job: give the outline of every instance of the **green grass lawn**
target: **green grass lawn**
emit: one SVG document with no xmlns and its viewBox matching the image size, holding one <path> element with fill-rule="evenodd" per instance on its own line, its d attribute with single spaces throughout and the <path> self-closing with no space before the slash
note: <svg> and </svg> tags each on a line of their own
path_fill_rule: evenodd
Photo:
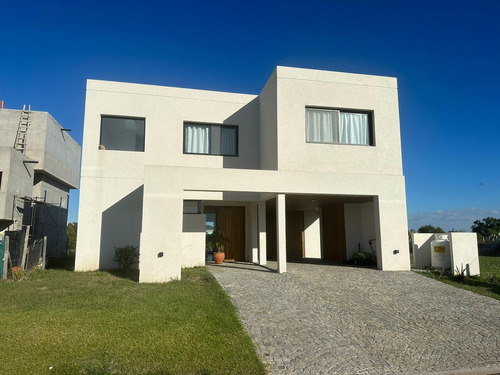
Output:
<svg viewBox="0 0 500 375">
<path fill-rule="evenodd" d="M 433 278 L 451 285 L 465 289 L 490 297 L 500 300 L 500 257 L 496 256 L 479 256 L 480 266 L 480 276 L 467 277 L 462 278 L 448 274 L 442 274 L 438 271 L 421 272 L 424 275 Z"/>
<path fill-rule="evenodd" d="M 266 374 L 265 367 L 259 359 L 252 341 L 242 327 L 235 309 L 227 295 L 205 268 L 183 269 L 182 280 L 163 284 L 141 284 L 103 272 L 77 273 L 59 270 L 38 271 L 19 281 L 0 281 L 0 374 Z"/>
</svg>

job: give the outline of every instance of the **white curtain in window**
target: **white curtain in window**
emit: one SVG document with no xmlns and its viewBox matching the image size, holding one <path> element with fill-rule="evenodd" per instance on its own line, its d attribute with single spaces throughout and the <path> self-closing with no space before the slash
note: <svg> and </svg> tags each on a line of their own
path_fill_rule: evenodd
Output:
<svg viewBox="0 0 500 375">
<path fill-rule="evenodd" d="M 339 127 L 339 111 L 329 110 L 306 109 L 306 142 L 325 143 L 335 143 L 339 142 L 339 135 L 338 131 Z"/>
<path fill-rule="evenodd" d="M 340 115 L 341 119 L 340 124 L 340 143 L 352 144 L 369 145 L 369 135 L 368 116 L 367 114 L 351 113 L 341 113 Z"/>
<path fill-rule="evenodd" d="M 236 128 L 232 127 L 221 127 L 220 148 L 220 155 L 236 155 Z"/>
<path fill-rule="evenodd" d="M 210 126 L 198 125 L 185 125 L 185 152 L 190 153 L 205 154 L 209 154 L 210 150 Z"/>
</svg>

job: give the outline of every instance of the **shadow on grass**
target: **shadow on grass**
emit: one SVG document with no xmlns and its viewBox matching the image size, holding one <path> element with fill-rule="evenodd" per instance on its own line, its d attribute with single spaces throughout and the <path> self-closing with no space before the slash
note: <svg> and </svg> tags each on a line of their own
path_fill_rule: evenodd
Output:
<svg viewBox="0 0 500 375">
<path fill-rule="evenodd" d="M 120 269 L 116 269 L 114 270 L 108 270 L 107 272 L 117 277 L 130 280 L 135 282 L 139 282 L 139 270 L 137 269 L 124 270 Z"/>
<path fill-rule="evenodd" d="M 72 254 L 61 256 L 63 257 L 55 258 L 48 258 L 47 260 L 46 269 L 57 269 L 70 271 L 74 271 L 75 265 L 75 255 L 73 252 Z"/>
<path fill-rule="evenodd" d="M 500 284 L 496 281 L 490 281 L 482 277 L 474 276 L 469 277 L 459 276 L 454 276 L 449 273 L 445 273 L 437 271 L 427 270 L 427 272 L 418 272 L 421 274 L 432 279 L 443 282 L 484 295 L 500 300 Z"/>
<path fill-rule="evenodd" d="M 457 277 L 448 277 L 448 279 L 457 283 L 464 285 L 481 288 L 484 288 L 492 293 L 496 294 L 496 295 L 500 296 L 500 284 L 490 283 L 480 279 L 472 278 L 466 278 L 462 280 L 461 280 Z"/>
<path fill-rule="evenodd" d="M 67 255 L 58 258 L 49 258 L 47 261 L 46 269 L 54 269 L 70 271 L 74 272 L 75 264 L 75 254 Z M 137 269 L 124 270 L 118 269 L 113 270 L 105 271 L 117 277 L 130 280 L 137 282 L 139 281 L 139 270 Z"/>
</svg>

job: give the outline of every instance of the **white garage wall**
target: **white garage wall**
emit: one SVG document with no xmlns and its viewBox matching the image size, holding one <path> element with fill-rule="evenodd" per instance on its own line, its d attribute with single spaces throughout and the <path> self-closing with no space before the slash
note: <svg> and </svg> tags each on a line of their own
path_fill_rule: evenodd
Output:
<svg viewBox="0 0 500 375">
<path fill-rule="evenodd" d="M 347 260 L 351 259 L 354 254 L 358 251 L 358 244 L 362 245 L 361 246 L 361 250 L 363 251 L 362 242 L 362 233 L 360 224 L 361 222 L 361 208 L 359 204 L 344 204 L 345 233 L 346 241 L 346 258 Z"/>
<path fill-rule="evenodd" d="M 319 211 L 304 211 L 304 217 L 305 257 L 310 258 L 321 259 L 321 245 L 320 222 L 320 215 Z"/>
</svg>

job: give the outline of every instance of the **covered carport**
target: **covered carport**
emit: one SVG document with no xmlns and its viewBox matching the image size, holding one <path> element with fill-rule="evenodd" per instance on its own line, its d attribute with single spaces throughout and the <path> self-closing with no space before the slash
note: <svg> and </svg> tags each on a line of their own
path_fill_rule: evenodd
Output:
<svg viewBox="0 0 500 375">
<path fill-rule="evenodd" d="M 351 258 L 355 253 L 362 252 L 369 253 L 376 252 L 376 221 L 373 196 L 326 195 L 314 194 L 285 194 L 286 241 L 286 255 L 287 261 L 319 260 L 330 263 L 343 263 Z M 276 198 L 272 198 L 266 201 L 267 260 L 277 260 L 276 221 Z"/>
<path fill-rule="evenodd" d="M 189 200 L 212 201 L 210 205 L 217 203 L 224 206 L 232 202 L 245 206 L 245 259 L 263 266 L 267 260 L 268 242 L 271 250 L 276 246 L 277 269 L 280 274 L 287 271 L 287 209 L 292 212 L 294 206 L 317 201 L 323 215 L 323 225 L 319 225 L 321 257 L 342 257 L 342 226 L 335 223 L 342 219 L 340 204 L 344 204 L 345 258 L 349 256 L 349 251 L 357 251 L 358 245 L 366 247 L 366 239 L 377 239 L 377 268 L 384 270 L 409 270 L 409 260 L 405 203 L 404 194 L 404 179 L 400 176 L 386 176 L 382 179 L 375 175 L 349 175 L 337 173 L 313 173 L 285 171 L 191 168 L 188 174 L 185 168 L 161 166 L 145 166 L 145 173 L 141 241 L 140 282 L 159 282 L 179 278 L 181 267 L 189 267 L 205 262 L 205 222 L 203 213 L 195 214 L 190 225 L 186 225 L 183 213 L 183 202 Z M 373 224 L 374 237 L 370 232 L 363 234 L 364 216 Z M 318 219 L 303 227 L 306 239 L 310 227 L 318 228 Z M 275 221 L 276 233 L 267 232 L 268 220 Z M 275 213 L 266 213 L 268 204 L 275 207 Z M 362 209 L 362 205 L 373 206 L 370 210 Z M 300 248 L 293 253 L 300 256 Z M 303 220 L 314 218 L 312 214 Z M 337 230 L 337 235 L 328 236 Z M 362 212 L 374 212 L 366 215 Z"/>
</svg>

